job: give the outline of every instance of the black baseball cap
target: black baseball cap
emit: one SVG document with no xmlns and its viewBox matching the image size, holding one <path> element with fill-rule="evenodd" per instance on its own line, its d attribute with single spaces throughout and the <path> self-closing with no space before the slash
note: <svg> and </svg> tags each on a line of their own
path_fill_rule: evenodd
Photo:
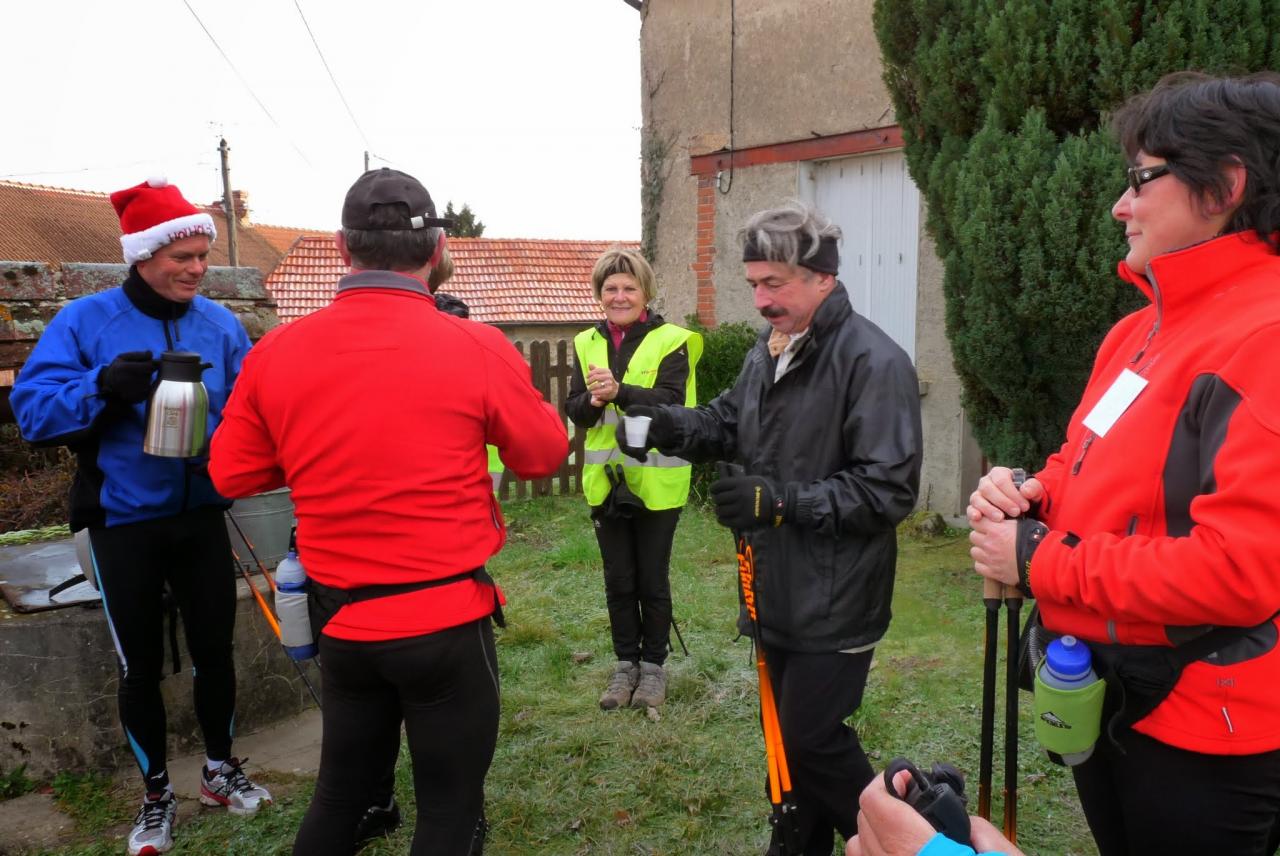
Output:
<svg viewBox="0 0 1280 856">
<path fill-rule="evenodd" d="M 341 220 L 343 227 L 360 230 L 413 230 L 430 227 L 447 228 L 453 226 L 453 220 L 436 217 L 436 209 L 428 192 L 417 179 L 403 172 L 384 167 L 366 172 L 351 186 L 344 201 Z M 375 205 L 399 204 L 405 206 L 402 223 L 394 225 L 372 225 L 369 219 Z"/>
</svg>

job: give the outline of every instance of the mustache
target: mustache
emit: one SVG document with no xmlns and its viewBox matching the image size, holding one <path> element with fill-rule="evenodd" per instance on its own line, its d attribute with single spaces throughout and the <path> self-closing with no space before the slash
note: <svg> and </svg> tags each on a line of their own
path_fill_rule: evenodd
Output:
<svg viewBox="0 0 1280 856">
<path fill-rule="evenodd" d="M 776 306 L 771 306 L 763 309 L 759 310 L 759 314 L 763 317 L 767 319 L 783 317 L 787 313 L 783 308 Z"/>
</svg>

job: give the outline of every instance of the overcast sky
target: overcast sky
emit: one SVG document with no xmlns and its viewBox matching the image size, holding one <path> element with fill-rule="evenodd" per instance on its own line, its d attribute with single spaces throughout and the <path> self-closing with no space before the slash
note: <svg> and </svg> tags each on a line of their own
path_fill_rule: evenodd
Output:
<svg viewBox="0 0 1280 856">
<path fill-rule="evenodd" d="M 0 90 L 6 129 L 0 148 L 0 179 L 108 192 L 163 173 L 193 201 L 210 202 L 222 195 L 217 144 L 222 135 L 229 141 L 232 187 L 247 191 L 253 222 L 328 229 L 337 225 L 342 195 L 363 168 L 363 151 L 371 151 L 371 167 L 392 166 L 420 177 L 442 211 L 447 200 L 470 203 L 492 237 L 639 239 L 639 13 L 621 0 L 376 0 L 351 3 L 314 0 L 46 0 L 2 4 L 6 82 Z M 334 85 L 299 13 L 299 6 L 339 87 Z"/>
</svg>

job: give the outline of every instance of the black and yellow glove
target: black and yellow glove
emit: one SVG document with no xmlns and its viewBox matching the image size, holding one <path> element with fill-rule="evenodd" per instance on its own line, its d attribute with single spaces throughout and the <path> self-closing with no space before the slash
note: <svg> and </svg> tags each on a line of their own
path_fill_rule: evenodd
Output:
<svg viewBox="0 0 1280 856">
<path fill-rule="evenodd" d="M 731 476 L 719 478 L 710 489 L 718 522 L 734 531 L 738 531 L 767 526 L 779 526 L 786 521 L 789 509 L 785 490 L 778 490 L 767 480 L 759 476 Z"/>
</svg>

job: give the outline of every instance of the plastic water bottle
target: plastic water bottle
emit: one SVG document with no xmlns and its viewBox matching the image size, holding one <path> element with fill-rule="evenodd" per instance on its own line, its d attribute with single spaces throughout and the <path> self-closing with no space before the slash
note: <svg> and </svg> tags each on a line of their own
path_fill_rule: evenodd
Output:
<svg viewBox="0 0 1280 856">
<path fill-rule="evenodd" d="M 1069 635 L 1051 642 L 1037 674 L 1035 690 L 1036 736 L 1054 761 L 1071 766 L 1082 763 L 1091 756 L 1100 732 L 1101 716 L 1105 686 L 1092 667 L 1092 655 L 1086 644 Z"/>
<path fill-rule="evenodd" d="M 276 584 L 275 605 L 281 631 L 281 640 L 287 654 L 294 660 L 303 660 L 315 657 L 319 651 L 311 629 L 308 608 L 307 579 L 305 570 L 295 551 L 291 549 L 277 567 L 275 576 Z"/>
</svg>

